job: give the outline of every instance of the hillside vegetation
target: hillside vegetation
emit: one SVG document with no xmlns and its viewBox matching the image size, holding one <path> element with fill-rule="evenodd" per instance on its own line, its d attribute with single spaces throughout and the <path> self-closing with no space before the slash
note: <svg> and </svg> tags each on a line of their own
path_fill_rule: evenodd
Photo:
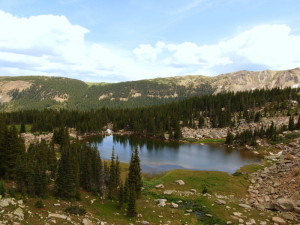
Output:
<svg viewBox="0 0 300 225">
<path fill-rule="evenodd" d="M 73 79 L 57 77 L 30 76 L 14 77 L 0 77 L 0 109 L 7 111 L 13 111 L 29 109 L 69 109 L 86 110 L 104 107 L 113 108 L 131 108 L 148 106 L 162 104 L 185 99 L 190 97 L 214 94 L 229 91 L 242 91 L 266 88 L 283 87 L 298 87 L 300 83 L 300 68 L 283 71 L 262 71 L 258 72 L 246 71 L 240 71 L 213 77 L 199 76 L 190 76 L 174 77 L 115 83 L 86 83 L 82 81 Z"/>
</svg>

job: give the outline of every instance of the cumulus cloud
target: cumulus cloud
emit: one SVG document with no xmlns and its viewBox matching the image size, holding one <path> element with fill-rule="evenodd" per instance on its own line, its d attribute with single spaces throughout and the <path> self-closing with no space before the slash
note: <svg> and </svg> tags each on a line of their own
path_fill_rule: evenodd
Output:
<svg viewBox="0 0 300 225">
<path fill-rule="evenodd" d="M 159 42 L 154 46 L 146 45 L 148 46 L 142 45 L 138 48 L 134 50 L 137 58 L 141 60 L 148 60 L 152 62 L 154 58 L 158 62 L 164 63 L 169 66 L 177 66 L 182 68 L 197 67 L 199 69 L 195 71 L 203 70 L 209 73 L 214 73 L 215 69 L 220 66 L 232 66 L 237 67 L 241 61 L 250 65 L 261 65 L 266 68 L 278 70 L 292 68 L 300 66 L 300 36 L 295 36 L 291 34 L 291 29 L 288 25 L 264 25 L 256 26 L 251 29 L 241 33 L 230 39 L 211 45 L 202 45 L 200 46 L 194 43 L 186 42 L 179 44 L 170 44 Z"/>
<path fill-rule="evenodd" d="M 189 74 L 204 74 L 209 75 L 219 73 L 221 68 L 227 72 L 237 69 L 246 69 L 243 65 L 250 65 L 257 68 L 262 66 L 269 69 L 287 69 L 300 66 L 300 36 L 291 35 L 291 28 L 286 25 L 266 25 L 256 26 L 233 37 L 212 45 L 200 45 L 190 42 L 178 43 L 167 43 L 159 41 L 155 45 L 142 44 L 134 49 L 122 49 L 113 47 L 105 43 L 89 43 L 85 37 L 89 30 L 81 26 L 72 24 L 65 16 L 45 15 L 26 17 L 18 17 L 0 10 L 0 75 L 42 75 L 65 76 L 92 81 L 110 81 L 131 80 L 151 78 L 162 76 L 169 76 Z"/>
</svg>

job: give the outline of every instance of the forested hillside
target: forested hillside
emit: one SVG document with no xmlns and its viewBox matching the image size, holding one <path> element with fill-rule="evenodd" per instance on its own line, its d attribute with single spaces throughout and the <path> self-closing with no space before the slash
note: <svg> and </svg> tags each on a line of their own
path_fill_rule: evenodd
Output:
<svg viewBox="0 0 300 225">
<path fill-rule="evenodd" d="M 13 111 L 31 109 L 55 109 L 84 110 L 97 109 L 102 107 L 115 108 L 132 108 L 164 104 L 185 99 L 190 97 L 221 93 L 229 91 L 240 91 L 279 87 L 298 87 L 300 83 L 300 68 L 284 71 L 262 71 L 258 72 L 246 71 L 240 71 L 233 73 L 225 74 L 213 77 L 197 76 L 190 76 L 174 77 L 116 83 L 86 83 L 82 81 L 73 79 L 54 77 L 31 76 L 25 77 L 0 77 L 0 109 L 7 111 Z"/>
<path fill-rule="evenodd" d="M 115 131 L 123 129 L 141 134 L 149 135 L 160 136 L 167 132 L 176 139 L 180 138 L 180 127 L 187 126 L 192 128 L 203 126 L 205 121 L 211 127 L 219 128 L 231 126 L 235 126 L 241 119 L 251 121 L 258 120 L 262 116 L 267 117 L 278 114 L 289 114 L 292 106 L 292 101 L 299 101 L 298 89 L 287 88 L 283 89 L 277 88 L 269 90 L 258 90 L 241 92 L 233 93 L 235 92 L 222 93 L 215 95 L 207 95 L 199 97 L 195 97 L 180 101 L 163 105 L 131 109 L 115 109 L 103 108 L 96 110 L 85 111 L 55 110 L 47 109 L 42 111 L 34 110 L 30 110 L 7 113 L 2 113 L 1 116 L 4 120 L 6 124 L 32 124 L 32 131 L 52 131 L 56 128 L 63 127 L 75 128 L 80 133 L 93 132 L 102 131 L 107 124 L 112 124 Z"/>
</svg>

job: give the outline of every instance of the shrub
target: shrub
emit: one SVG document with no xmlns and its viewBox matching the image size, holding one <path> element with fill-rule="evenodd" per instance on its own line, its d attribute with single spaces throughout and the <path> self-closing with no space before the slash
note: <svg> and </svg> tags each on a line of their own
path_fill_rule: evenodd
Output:
<svg viewBox="0 0 300 225">
<path fill-rule="evenodd" d="M 78 206 L 70 206 L 66 208 L 65 211 L 67 213 L 77 215 L 84 215 L 86 214 L 86 210 L 82 207 Z"/>
<path fill-rule="evenodd" d="M 3 181 L 0 181 L 0 195 L 4 196 L 6 192 L 5 188 L 4 183 Z"/>
<path fill-rule="evenodd" d="M 37 200 L 35 204 L 35 208 L 44 208 L 44 204 L 42 200 Z"/>
<path fill-rule="evenodd" d="M 206 185 L 203 185 L 202 190 L 202 194 L 204 194 L 209 193 L 209 192 Z"/>
</svg>

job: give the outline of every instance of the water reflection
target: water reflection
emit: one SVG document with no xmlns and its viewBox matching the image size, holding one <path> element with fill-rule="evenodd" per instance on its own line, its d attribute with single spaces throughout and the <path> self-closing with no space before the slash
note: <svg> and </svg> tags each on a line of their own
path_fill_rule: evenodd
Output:
<svg viewBox="0 0 300 225">
<path fill-rule="evenodd" d="M 92 137 L 89 141 L 92 145 L 97 147 L 100 151 L 102 158 L 109 159 L 111 154 L 113 146 L 116 154 L 119 156 L 120 161 L 129 162 L 132 151 L 135 147 L 139 147 L 141 162 L 143 166 L 142 168 L 144 172 L 155 171 L 161 171 L 180 168 L 199 170 L 204 170 L 223 171 L 232 173 L 242 166 L 254 163 L 258 163 L 261 161 L 254 155 L 247 151 L 238 151 L 219 145 L 203 145 L 172 142 L 165 142 L 163 141 L 137 137 L 127 136 L 118 136 L 116 135 L 112 136 L 106 136 Z"/>
</svg>

